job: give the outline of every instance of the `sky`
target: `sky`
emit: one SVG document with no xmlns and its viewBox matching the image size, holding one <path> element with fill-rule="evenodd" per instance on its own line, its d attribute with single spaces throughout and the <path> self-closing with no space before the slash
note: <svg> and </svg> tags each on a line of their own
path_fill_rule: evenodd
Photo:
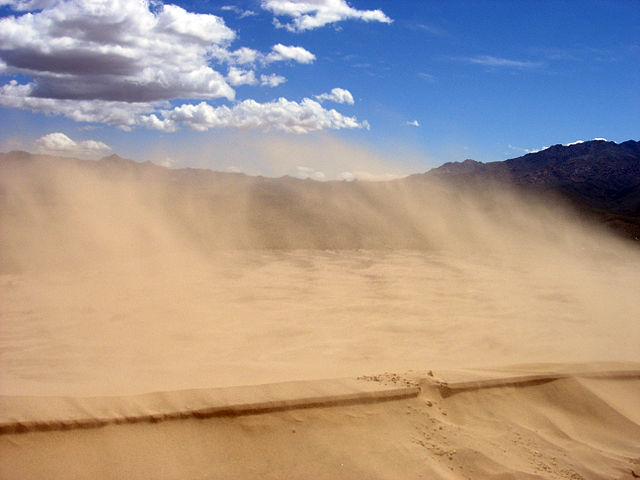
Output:
<svg viewBox="0 0 640 480">
<path fill-rule="evenodd" d="M 472 159 L 485 162 L 511 158 L 555 144 L 602 138 L 617 142 L 640 139 L 640 1 L 478 0 L 228 0 L 212 1 L 106 0 L 0 0 L 0 151 L 23 150 L 92 159 L 111 154 L 176 168 L 195 167 L 270 176 L 290 175 L 318 179 L 386 178 L 424 171 L 446 162 Z"/>
</svg>

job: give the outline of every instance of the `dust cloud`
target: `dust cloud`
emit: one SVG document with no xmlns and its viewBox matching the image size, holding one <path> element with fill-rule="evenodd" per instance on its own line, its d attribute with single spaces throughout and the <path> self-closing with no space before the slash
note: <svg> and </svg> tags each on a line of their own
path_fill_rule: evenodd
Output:
<svg viewBox="0 0 640 480">
<path fill-rule="evenodd" d="M 98 162 L 18 156 L 3 159 L 0 183 L 2 325 L 0 329 L 0 393 L 34 395 L 102 395 L 346 376 L 413 369 L 492 366 L 534 362 L 639 361 L 640 323 L 640 256 L 637 250 L 587 224 L 559 202 L 515 192 L 498 185 L 452 187 L 419 176 L 384 182 L 317 182 L 309 180 L 260 178 L 192 170 L 172 170 L 115 159 Z"/>
</svg>

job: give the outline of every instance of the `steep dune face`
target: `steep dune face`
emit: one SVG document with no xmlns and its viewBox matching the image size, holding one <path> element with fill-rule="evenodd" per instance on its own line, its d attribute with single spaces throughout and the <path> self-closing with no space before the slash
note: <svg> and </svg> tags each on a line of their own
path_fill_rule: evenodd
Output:
<svg viewBox="0 0 640 480">
<path fill-rule="evenodd" d="M 354 182 L 319 182 L 190 171 L 172 171 L 113 158 L 96 163 L 33 157 L 3 161 L 0 174 L 0 209 L 3 303 L 1 341 L 3 393 L 66 394 L 122 394 L 157 390 L 332 377 L 436 366 L 470 366 L 541 361 L 638 360 L 640 260 L 637 250 L 577 221 L 569 209 L 488 184 L 478 188 L 449 187 L 432 181 Z"/>
</svg>

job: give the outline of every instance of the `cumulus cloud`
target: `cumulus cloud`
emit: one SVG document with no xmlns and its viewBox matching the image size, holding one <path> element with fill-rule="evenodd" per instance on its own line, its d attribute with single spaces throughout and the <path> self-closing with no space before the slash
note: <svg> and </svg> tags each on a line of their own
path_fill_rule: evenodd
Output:
<svg viewBox="0 0 640 480">
<path fill-rule="evenodd" d="M 261 4 L 263 9 L 270 11 L 277 16 L 284 16 L 292 18 L 291 22 L 283 25 L 288 31 L 299 32 L 322 27 L 328 24 L 351 19 L 356 19 L 368 22 L 374 21 L 385 23 L 392 23 L 391 19 L 379 9 L 373 10 L 358 10 L 352 7 L 344 0 L 262 0 Z M 282 25 L 277 21 L 276 22 L 277 27 Z"/>
<path fill-rule="evenodd" d="M 122 0 L 101 1 L 79 0 L 71 2 L 48 2 L 42 11 L 20 16 L 11 16 L 0 19 L 0 57 L 10 72 L 28 75 L 34 79 L 31 95 L 39 98 L 141 102 L 175 98 L 234 98 L 234 92 L 222 75 L 206 64 L 210 45 L 225 46 L 235 38 L 235 32 L 226 26 L 221 18 L 208 14 L 194 14 L 174 5 L 164 5 L 157 13 L 153 13 L 146 2 Z"/>
<path fill-rule="evenodd" d="M 59 132 L 55 132 L 43 136 L 35 141 L 36 148 L 38 152 L 43 153 L 61 155 L 88 156 L 94 156 L 103 154 L 112 148 L 103 142 L 93 140 L 77 141 L 73 140 L 63 133 Z"/>
<path fill-rule="evenodd" d="M 124 102 L 78 101 L 43 99 L 28 96 L 30 85 L 22 85 L 12 81 L 0 89 L 0 105 L 18 107 L 44 113 L 61 113 L 74 121 L 106 123 L 126 128 L 138 126 L 168 132 L 177 131 L 181 124 L 195 130 L 203 131 L 215 128 L 239 128 L 283 131 L 290 133 L 307 133 L 313 131 L 327 129 L 337 129 L 370 128 L 366 121 L 360 122 L 354 117 L 345 116 L 333 109 L 325 109 L 317 102 L 306 97 L 300 102 L 290 101 L 284 98 L 271 102 L 261 103 L 248 99 L 229 107 L 225 105 L 214 107 L 203 101 L 197 105 L 184 104 L 171 110 L 162 109 L 156 113 L 153 107 L 146 104 L 133 104 Z M 262 78 L 263 82 L 282 82 L 281 76 Z"/>
<path fill-rule="evenodd" d="M 230 67 L 229 72 L 226 78 L 229 83 L 234 86 L 245 85 L 256 85 L 258 82 L 254 72 L 251 70 L 245 70 L 235 67 Z"/>
<path fill-rule="evenodd" d="M 359 121 L 354 117 L 347 117 L 333 109 L 329 110 L 325 109 L 317 102 L 306 97 L 300 102 L 290 101 L 284 98 L 280 98 L 272 102 L 260 103 L 250 99 L 237 103 L 232 107 L 224 106 L 214 107 L 204 101 L 196 105 L 186 104 L 162 112 L 162 120 L 154 114 L 144 117 L 145 127 L 168 131 L 173 131 L 181 124 L 198 131 L 204 131 L 214 128 L 229 128 L 258 129 L 267 131 L 274 130 L 289 133 L 301 134 L 324 129 L 342 129 L 367 128 L 367 124 Z"/>
<path fill-rule="evenodd" d="M 367 128 L 368 124 L 324 108 L 317 102 L 307 98 L 299 102 L 284 99 L 263 103 L 250 100 L 236 101 L 235 87 L 244 86 L 277 87 L 287 79 L 277 74 L 258 74 L 257 70 L 274 62 L 314 63 L 315 55 L 302 47 L 278 43 L 266 54 L 248 47 L 230 48 L 237 35 L 219 16 L 193 13 L 179 6 L 148 0 L 0 0 L 0 5 L 7 5 L 15 10 L 34 10 L 29 13 L 0 19 L 0 72 L 15 78 L 0 87 L 0 106 L 29 110 L 36 113 L 62 115 L 74 121 L 109 124 L 126 130 L 141 127 L 165 131 L 176 131 L 183 125 L 198 130 L 222 127 L 257 128 L 297 133 L 326 128 Z M 231 104 L 213 107 L 206 100 L 227 101 Z M 183 104 L 170 110 L 171 101 L 181 100 Z M 218 71 L 221 65 L 226 69 L 226 75 Z M 343 96 L 341 101 L 348 103 L 348 98 Z"/>
<path fill-rule="evenodd" d="M 0 106 L 4 107 L 25 109 L 36 113 L 59 114 L 77 122 L 102 123 L 113 125 L 125 129 L 129 129 L 136 125 L 136 118 L 140 115 L 154 111 L 155 105 L 149 103 L 95 100 L 79 100 L 44 98 L 31 95 L 35 87 L 33 83 L 21 84 L 14 80 L 10 82 L 0 87 Z"/>
<path fill-rule="evenodd" d="M 262 86 L 275 87 L 287 81 L 285 77 L 275 74 L 264 75 L 264 74 L 260 76 L 260 82 Z"/>
<path fill-rule="evenodd" d="M 277 74 L 261 75 L 259 81 L 253 70 L 245 70 L 235 67 L 230 67 L 226 80 L 233 86 L 248 85 L 256 85 L 260 84 L 261 86 L 274 87 L 286 82 L 286 78 Z"/>
<path fill-rule="evenodd" d="M 352 95 L 349 90 L 344 89 L 340 88 L 333 88 L 330 93 L 325 93 L 315 96 L 316 99 L 321 102 L 324 101 L 330 101 L 338 103 L 354 104 L 354 100 Z"/>
<path fill-rule="evenodd" d="M 139 125 L 152 130 L 157 130 L 167 132 L 174 132 L 178 130 L 178 124 L 172 120 L 168 118 L 159 118 L 155 113 L 147 115 L 142 115 L 136 120 Z"/>
<path fill-rule="evenodd" d="M 309 64 L 314 62 L 316 58 L 315 55 L 302 47 L 296 46 L 286 46 L 281 44 L 277 44 L 272 47 L 272 51 L 265 58 L 265 62 L 268 63 L 291 60 L 304 64 Z"/>
<path fill-rule="evenodd" d="M 232 60 L 232 63 L 243 64 L 251 64 L 255 63 L 257 59 L 261 56 L 260 52 L 250 48 L 246 47 L 242 47 L 232 52 L 229 52 L 229 56 Z"/>
<path fill-rule="evenodd" d="M 256 50 L 246 47 L 242 47 L 234 51 L 219 47 L 212 48 L 210 54 L 219 61 L 234 65 L 251 65 L 258 64 L 267 65 L 271 63 L 283 61 L 294 61 L 303 64 L 312 64 L 316 59 L 315 55 L 304 48 L 299 46 L 287 46 L 280 44 L 275 44 L 267 55 Z"/>
<path fill-rule="evenodd" d="M 0 6 L 6 5 L 17 11 L 35 10 L 45 8 L 55 3 L 57 0 L 0 0 Z"/>
</svg>

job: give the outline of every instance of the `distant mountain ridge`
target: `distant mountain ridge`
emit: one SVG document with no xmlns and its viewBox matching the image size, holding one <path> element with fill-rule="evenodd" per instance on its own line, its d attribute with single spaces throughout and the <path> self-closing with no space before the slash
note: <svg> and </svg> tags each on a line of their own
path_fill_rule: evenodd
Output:
<svg viewBox="0 0 640 480">
<path fill-rule="evenodd" d="M 426 173 L 426 176 L 460 181 L 476 179 L 491 179 L 544 190 L 554 190 L 576 200 L 585 202 L 593 207 L 623 215 L 640 216 L 640 142 L 630 140 L 620 144 L 599 140 L 569 145 L 556 145 L 537 152 L 499 162 L 482 163 L 471 160 L 460 162 L 447 163 Z"/>
<path fill-rule="evenodd" d="M 640 142 L 630 140 L 620 144 L 599 140 L 567 145 L 556 145 L 537 152 L 503 161 L 483 163 L 468 159 L 464 161 L 446 163 L 427 172 L 387 182 L 420 190 L 427 188 L 430 182 L 444 182 L 462 187 L 466 185 L 481 189 L 489 189 L 493 183 L 507 184 L 537 195 L 560 196 L 568 201 L 583 215 L 606 225 L 618 233 L 632 239 L 640 240 Z M 114 155 L 93 161 L 33 154 L 25 152 L 0 153 L 0 171 L 8 172 L 17 169 L 37 177 L 45 177 L 59 165 L 73 165 L 107 177 L 167 181 L 179 189 L 206 189 L 214 186 L 216 191 L 226 192 L 251 191 L 254 197 L 266 199 L 273 207 L 272 216 L 278 216 L 276 205 L 286 205 L 289 213 L 297 207 L 294 192 L 301 188 L 315 192 L 319 205 L 323 202 L 322 198 L 333 191 L 342 191 L 349 195 L 362 191 L 368 182 L 319 182 L 288 177 L 275 178 L 253 177 L 240 173 L 218 172 L 194 168 L 168 169 L 149 162 L 140 163 Z M 375 182 L 380 186 L 386 182 Z"/>
<path fill-rule="evenodd" d="M 493 181 L 504 182 L 538 192 L 558 194 L 571 202 L 575 207 L 605 223 L 615 230 L 633 238 L 640 238 L 640 142 L 631 140 L 619 144 L 601 140 L 595 140 L 569 145 L 556 145 L 537 152 L 499 162 L 482 163 L 471 160 L 447 163 L 424 174 L 411 176 L 427 179 L 438 179 L 460 184 Z"/>
</svg>

